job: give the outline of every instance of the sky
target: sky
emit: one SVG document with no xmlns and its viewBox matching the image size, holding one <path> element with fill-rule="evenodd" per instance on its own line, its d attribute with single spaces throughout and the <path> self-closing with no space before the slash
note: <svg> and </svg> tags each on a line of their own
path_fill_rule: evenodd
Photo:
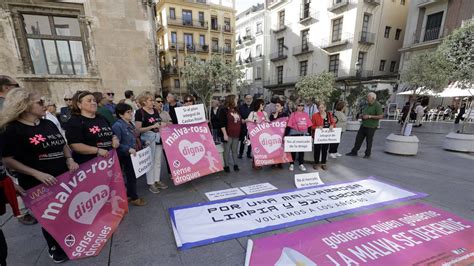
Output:
<svg viewBox="0 0 474 266">
<path fill-rule="evenodd" d="M 263 1 L 249 0 L 235 0 L 235 2 L 237 13 L 238 14 L 245 10 L 253 5 L 255 5 L 258 3 L 263 3 Z"/>
</svg>

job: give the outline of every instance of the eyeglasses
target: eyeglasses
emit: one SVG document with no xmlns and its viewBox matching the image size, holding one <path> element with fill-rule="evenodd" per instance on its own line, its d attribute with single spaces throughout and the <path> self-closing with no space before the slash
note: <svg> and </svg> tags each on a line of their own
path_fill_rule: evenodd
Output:
<svg viewBox="0 0 474 266">
<path fill-rule="evenodd" d="M 156 100 L 157 103 L 162 103 L 164 101 L 160 100 Z"/>
<path fill-rule="evenodd" d="M 192 104 L 193 100 L 192 99 L 188 99 L 184 101 L 186 103 L 191 102 Z"/>
<path fill-rule="evenodd" d="M 105 93 L 109 96 L 114 96 L 116 94 L 114 93 Z"/>
<path fill-rule="evenodd" d="M 72 98 L 64 98 L 64 101 L 72 101 Z"/>
<path fill-rule="evenodd" d="M 299 107 L 304 107 L 304 105 L 296 105 Z"/>
</svg>

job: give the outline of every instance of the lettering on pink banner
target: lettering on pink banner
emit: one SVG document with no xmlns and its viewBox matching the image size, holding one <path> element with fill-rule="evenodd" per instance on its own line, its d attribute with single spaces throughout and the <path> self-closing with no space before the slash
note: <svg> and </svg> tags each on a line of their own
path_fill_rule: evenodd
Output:
<svg viewBox="0 0 474 266">
<path fill-rule="evenodd" d="M 288 118 L 280 118 L 271 122 L 256 123 L 252 122 L 247 122 L 248 131 L 251 143 L 254 160 L 256 166 L 260 166 L 269 165 L 292 162 L 291 153 L 284 153 L 283 139 Z"/>
<path fill-rule="evenodd" d="M 23 199 L 26 206 L 31 210 L 38 221 L 53 237 L 59 243 L 70 259 L 76 259 L 98 255 L 105 244 L 115 231 L 124 216 L 128 211 L 128 206 L 126 192 L 119 162 L 115 150 L 109 158 L 98 157 L 81 165 L 79 169 L 73 173 L 67 172 L 57 177 L 58 182 L 53 186 L 39 185 L 27 191 Z"/>
<path fill-rule="evenodd" d="M 171 171 L 174 184 L 179 185 L 200 177 L 214 173 L 223 170 L 223 166 L 218 153 L 208 126 L 206 122 L 189 125 L 170 125 L 161 129 L 163 145 Z"/>
<path fill-rule="evenodd" d="M 417 203 L 392 209 L 384 210 L 371 214 L 327 224 L 318 225 L 297 231 L 254 240 L 248 251 L 250 255 L 249 265 L 394 265 L 471 265 L 474 261 L 474 222 L 464 219 L 446 211 L 421 203 Z"/>
</svg>

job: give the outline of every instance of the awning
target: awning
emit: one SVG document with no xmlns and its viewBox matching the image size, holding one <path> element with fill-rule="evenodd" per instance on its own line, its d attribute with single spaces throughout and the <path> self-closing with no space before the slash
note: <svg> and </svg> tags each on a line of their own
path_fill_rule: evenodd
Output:
<svg viewBox="0 0 474 266">
<path fill-rule="evenodd" d="M 415 90 L 416 91 L 412 90 L 407 90 L 396 94 L 399 95 L 413 95 L 414 93 L 421 96 L 434 96 L 438 95 L 431 90 L 424 90 L 424 88 L 422 87 L 420 87 Z"/>
<path fill-rule="evenodd" d="M 462 89 L 459 82 L 458 83 L 457 81 L 452 83 L 440 93 L 436 96 L 439 97 L 467 97 L 474 96 L 474 91 L 473 87 L 469 88 Z"/>
</svg>

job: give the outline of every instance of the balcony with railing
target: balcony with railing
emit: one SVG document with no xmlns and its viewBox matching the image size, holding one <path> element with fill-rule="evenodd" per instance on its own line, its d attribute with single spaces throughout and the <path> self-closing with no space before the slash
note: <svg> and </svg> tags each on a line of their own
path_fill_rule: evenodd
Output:
<svg viewBox="0 0 474 266">
<path fill-rule="evenodd" d="M 315 22 L 320 20 L 320 12 L 314 11 L 311 13 L 310 14 L 311 10 L 302 10 L 300 16 L 300 18 L 299 23 L 305 25 L 305 24 L 309 24 L 311 22 Z"/>
<path fill-rule="evenodd" d="M 417 0 L 418 2 L 416 6 L 419 8 L 421 7 L 425 7 L 435 3 L 440 2 L 436 0 Z"/>
<path fill-rule="evenodd" d="M 226 47 L 222 47 L 222 50 L 225 55 L 230 55 L 234 53 L 234 49 L 231 48 L 233 47 L 224 46 Z"/>
<path fill-rule="evenodd" d="M 370 45 L 375 43 L 375 33 L 370 32 L 366 31 L 361 31 L 359 34 L 359 43 L 363 44 L 367 44 Z"/>
<path fill-rule="evenodd" d="M 210 30 L 213 31 L 220 31 L 220 26 L 219 24 L 215 24 L 211 23 L 211 25 Z"/>
<path fill-rule="evenodd" d="M 433 28 L 425 30 L 425 31 L 423 39 L 424 42 L 439 39 L 440 35 L 440 32 L 441 28 L 439 27 L 435 28 Z"/>
<path fill-rule="evenodd" d="M 322 40 L 321 43 L 320 47 L 323 49 L 327 50 L 331 50 L 343 48 L 343 46 L 349 43 L 353 40 L 353 35 L 350 33 L 344 33 L 338 38 L 334 38 L 329 40 L 325 39 Z"/>
<path fill-rule="evenodd" d="M 286 59 L 287 57 L 287 49 L 282 49 L 282 51 L 277 52 L 270 54 L 270 60 L 273 62 L 280 60 Z"/>
<path fill-rule="evenodd" d="M 292 86 L 301 78 L 301 76 L 297 76 L 283 77 L 280 79 L 276 76 L 275 77 L 269 80 L 267 80 L 263 81 L 263 86 L 269 88 L 275 87 Z"/>
<path fill-rule="evenodd" d="M 373 71 L 371 70 L 367 70 L 363 69 L 359 70 L 352 68 L 350 69 L 338 69 L 338 72 L 336 73 L 335 74 L 338 79 L 366 79 L 373 76 Z"/>
<path fill-rule="evenodd" d="M 298 56 L 308 54 L 313 52 L 314 50 L 314 48 L 312 44 L 310 43 L 305 44 L 307 45 L 302 45 L 293 47 L 293 56 Z"/>
<path fill-rule="evenodd" d="M 255 37 L 254 37 L 250 35 L 245 35 L 247 36 L 243 36 L 243 44 L 246 45 L 250 45 L 254 43 L 255 41 Z"/>
<path fill-rule="evenodd" d="M 232 34 L 234 30 L 230 25 L 228 25 L 224 24 L 222 27 L 222 32 L 225 33 Z"/>
<path fill-rule="evenodd" d="M 278 25 L 274 25 L 272 28 L 272 32 L 275 34 L 285 31 L 287 28 L 287 26 L 283 24 L 276 24 Z"/>
<path fill-rule="evenodd" d="M 382 0 L 364 0 L 365 3 L 376 6 L 380 5 L 381 1 Z"/>
<path fill-rule="evenodd" d="M 336 11 L 341 8 L 349 5 L 350 0 L 329 0 L 330 2 L 330 4 L 327 10 L 330 12 L 332 12 Z"/>
<path fill-rule="evenodd" d="M 168 65 L 166 67 L 162 69 L 162 75 L 165 77 L 170 76 L 174 76 L 178 75 L 178 68 L 174 66 Z"/>
<path fill-rule="evenodd" d="M 183 26 L 187 27 L 191 27 L 199 29 L 203 29 L 207 30 L 208 28 L 208 22 L 203 20 L 194 20 L 185 18 L 173 17 L 169 17 L 168 15 L 168 25 Z"/>
</svg>

